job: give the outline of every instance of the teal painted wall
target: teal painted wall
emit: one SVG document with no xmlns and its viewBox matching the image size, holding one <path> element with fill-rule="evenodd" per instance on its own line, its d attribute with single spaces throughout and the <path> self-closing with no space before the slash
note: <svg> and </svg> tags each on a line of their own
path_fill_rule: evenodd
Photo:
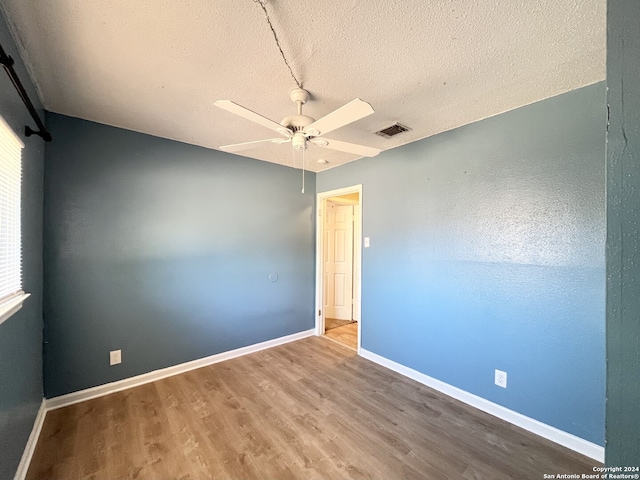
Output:
<svg viewBox="0 0 640 480">
<path fill-rule="evenodd" d="M 47 148 L 45 171 L 45 394 L 49 398 L 313 328 L 314 282 L 314 228 L 313 218 L 315 174 L 307 174 L 307 194 L 300 194 L 301 173 L 297 170 L 55 114 L 47 114 L 47 122 L 56 140 Z M 122 365 L 108 365 L 109 350 L 122 349 Z M 277 272 L 278 280 L 271 283 L 269 275 Z"/>
<path fill-rule="evenodd" d="M 22 156 L 23 166 L 22 195 L 22 232 L 23 288 L 32 295 L 23 303 L 23 308 L 0 326 L 0 479 L 13 478 L 32 428 L 34 420 L 42 399 L 42 243 L 44 143 L 39 137 L 26 138 L 23 134 L 25 124 L 36 128 L 28 112 L 3 69 L 0 69 L 0 114 L 25 143 Z M 16 62 L 15 68 L 31 99 L 43 115 L 37 95 L 10 34 L 4 17 L 0 11 L 0 42 L 5 50 Z"/>
<path fill-rule="evenodd" d="M 640 4 L 637 0 L 608 1 L 607 24 L 607 99 L 610 114 L 607 138 L 607 353 L 606 462 L 608 466 L 640 466 L 640 410 L 638 406 L 640 399 L 640 248 L 638 227 L 640 219 Z"/>
<path fill-rule="evenodd" d="M 317 192 L 363 183 L 363 235 L 370 237 L 371 247 L 363 250 L 362 285 L 362 348 L 599 445 L 604 445 L 605 357 L 605 185 L 604 156 L 606 115 L 604 86 L 601 82 L 383 153 L 373 159 L 364 159 L 317 174 Z M 494 368 L 508 372 L 508 389 L 494 386 Z"/>
</svg>

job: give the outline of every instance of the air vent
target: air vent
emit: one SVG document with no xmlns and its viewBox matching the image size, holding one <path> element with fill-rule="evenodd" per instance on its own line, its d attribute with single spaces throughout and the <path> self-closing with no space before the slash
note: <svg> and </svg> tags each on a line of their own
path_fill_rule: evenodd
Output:
<svg viewBox="0 0 640 480">
<path fill-rule="evenodd" d="M 408 127 L 399 123 L 396 123 L 379 131 L 375 132 L 377 136 L 378 135 L 387 138 L 391 138 L 397 135 L 412 130 Z"/>
</svg>

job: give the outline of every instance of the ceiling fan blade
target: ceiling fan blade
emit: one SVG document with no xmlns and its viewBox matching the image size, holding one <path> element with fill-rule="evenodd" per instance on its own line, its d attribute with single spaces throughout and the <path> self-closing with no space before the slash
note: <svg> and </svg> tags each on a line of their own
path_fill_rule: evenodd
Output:
<svg viewBox="0 0 640 480">
<path fill-rule="evenodd" d="M 293 132 L 280 124 L 265 117 L 248 109 L 229 100 L 219 100 L 214 103 L 214 105 L 236 115 L 275 131 L 287 135 L 291 135 Z"/>
<path fill-rule="evenodd" d="M 370 104 L 357 98 L 310 124 L 305 130 L 313 136 L 317 136 L 322 135 L 351 123 L 374 113 L 374 111 Z"/>
<path fill-rule="evenodd" d="M 289 142 L 289 139 L 279 138 L 274 138 L 272 139 L 268 139 L 241 143 L 221 146 L 220 149 L 227 152 L 236 152 L 259 147 L 263 144 L 272 143 L 276 144 L 280 144 Z"/>
<path fill-rule="evenodd" d="M 367 157 L 372 157 L 378 155 L 381 150 L 376 148 L 351 143 L 328 139 L 328 138 L 315 138 L 310 140 L 310 142 L 322 147 L 339 151 L 350 153 Z"/>
</svg>

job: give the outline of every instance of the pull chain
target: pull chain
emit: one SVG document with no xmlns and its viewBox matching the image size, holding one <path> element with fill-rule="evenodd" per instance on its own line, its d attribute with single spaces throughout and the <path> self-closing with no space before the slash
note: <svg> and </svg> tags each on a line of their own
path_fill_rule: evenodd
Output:
<svg viewBox="0 0 640 480">
<path fill-rule="evenodd" d="M 305 189 L 305 156 L 306 148 L 302 150 L 302 192 L 304 195 Z"/>
<path fill-rule="evenodd" d="M 292 158 L 293 162 L 292 165 L 295 170 L 296 165 L 295 150 L 294 148 L 291 148 L 292 152 Z"/>
</svg>

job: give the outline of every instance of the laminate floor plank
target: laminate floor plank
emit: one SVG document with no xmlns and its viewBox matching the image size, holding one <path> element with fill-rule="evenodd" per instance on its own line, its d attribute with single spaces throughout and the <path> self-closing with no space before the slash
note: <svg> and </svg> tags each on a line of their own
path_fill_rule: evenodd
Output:
<svg viewBox="0 0 640 480">
<path fill-rule="evenodd" d="M 27 480 L 210 479 L 371 479 L 420 478 L 438 480 L 471 480 L 540 479 L 544 473 L 590 473 L 598 463 L 462 403 L 356 355 L 353 350 L 322 337 L 312 337 L 48 412 L 27 476 Z"/>
</svg>

